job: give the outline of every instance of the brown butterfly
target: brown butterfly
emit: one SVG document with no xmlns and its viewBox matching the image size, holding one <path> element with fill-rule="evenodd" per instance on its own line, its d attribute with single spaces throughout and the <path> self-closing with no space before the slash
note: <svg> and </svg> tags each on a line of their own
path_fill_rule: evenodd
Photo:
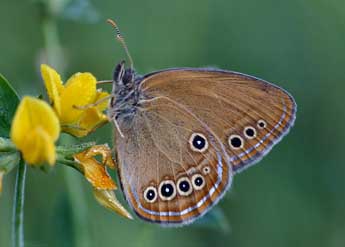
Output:
<svg viewBox="0 0 345 247">
<path fill-rule="evenodd" d="M 202 216 L 214 206 L 231 186 L 233 175 L 258 162 L 277 143 L 286 135 L 294 123 L 297 105 L 291 95 L 279 87 L 257 78 L 239 73 L 224 70 L 205 68 L 174 68 L 151 73 L 143 76 L 138 75 L 133 68 L 133 63 L 123 39 L 115 23 L 110 21 L 117 31 L 117 37 L 123 45 L 131 62 L 131 66 L 126 69 L 124 61 L 118 64 L 114 72 L 112 97 L 110 104 L 109 115 L 116 127 L 115 139 L 120 180 L 126 199 L 139 217 L 145 220 L 169 226 L 187 224 Z"/>
</svg>

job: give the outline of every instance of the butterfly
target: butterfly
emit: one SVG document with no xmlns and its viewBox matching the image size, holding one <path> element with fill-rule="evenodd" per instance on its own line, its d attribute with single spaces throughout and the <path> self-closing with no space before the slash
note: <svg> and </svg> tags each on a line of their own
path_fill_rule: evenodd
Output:
<svg viewBox="0 0 345 247">
<path fill-rule="evenodd" d="M 296 115 L 296 103 L 292 96 L 284 89 L 258 78 L 240 73 L 211 68 L 173 68 L 150 73 L 143 76 L 137 74 L 125 43 L 115 22 L 109 21 L 116 28 L 118 41 L 124 46 L 132 66 L 126 68 L 124 60 L 116 66 L 113 76 L 112 96 L 109 106 L 109 116 L 115 126 L 115 142 L 120 182 L 126 199 L 137 215 L 144 220 L 167 226 L 176 226 L 188 224 L 204 215 L 223 197 L 225 192 L 231 187 L 233 176 L 256 163 L 262 158 L 287 134 L 294 123 Z"/>
</svg>

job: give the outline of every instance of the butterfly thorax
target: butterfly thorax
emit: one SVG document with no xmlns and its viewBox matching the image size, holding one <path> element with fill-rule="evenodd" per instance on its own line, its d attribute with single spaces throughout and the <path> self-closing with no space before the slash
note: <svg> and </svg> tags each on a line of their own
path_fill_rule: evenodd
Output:
<svg viewBox="0 0 345 247">
<path fill-rule="evenodd" d="M 132 121 L 137 111 L 139 101 L 143 96 L 141 95 L 138 87 L 141 80 L 141 76 L 136 75 L 135 69 L 129 68 L 125 69 L 124 64 L 124 60 L 115 67 L 113 76 L 113 80 L 112 97 L 110 102 L 109 117 L 114 120 L 118 121 L 120 123 L 127 122 L 127 124 Z"/>
</svg>

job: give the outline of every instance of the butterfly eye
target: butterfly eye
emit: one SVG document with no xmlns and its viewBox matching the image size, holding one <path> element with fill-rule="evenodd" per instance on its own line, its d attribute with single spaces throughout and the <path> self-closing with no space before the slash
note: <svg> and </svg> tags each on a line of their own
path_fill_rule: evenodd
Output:
<svg viewBox="0 0 345 247">
<path fill-rule="evenodd" d="M 162 200 L 172 200 L 176 195 L 176 188 L 174 182 L 171 180 L 167 180 L 162 182 L 161 183 L 159 186 L 159 195 Z"/>
<path fill-rule="evenodd" d="M 254 128 L 250 126 L 246 127 L 245 126 L 244 133 L 245 137 L 249 139 L 252 139 L 256 137 L 256 132 L 255 128 Z"/>
<path fill-rule="evenodd" d="M 177 183 L 177 189 L 180 195 L 185 196 L 187 196 L 191 194 L 192 192 L 192 186 L 188 178 L 187 177 L 183 177 L 179 179 Z"/>
<path fill-rule="evenodd" d="M 267 123 L 263 120 L 262 119 L 258 121 L 257 124 L 257 125 L 259 129 L 263 129 L 267 127 Z"/>
<path fill-rule="evenodd" d="M 144 197 L 147 202 L 152 203 L 157 199 L 157 191 L 155 187 L 151 186 L 147 188 L 146 189 L 144 192 Z"/>
<path fill-rule="evenodd" d="M 202 152 L 206 151 L 208 147 L 208 143 L 206 138 L 203 134 L 199 133 L 193 133 L 189 140 L 189 143 L 192 150 L 198 152 Z"/>
<path fill-rule="evenodd" d="M 194 174 L 192 177 L 192 181 L 194 189 L 196 190 L 200 190 L 204 187 L 205 183 L 203 176 L 199 174 Z"/>
<path fill-rule="evenodd" d="M 212 171 L 211 170 L 209 166 L 207 166 L 203 167 L 203 171 L 202 169 L 204 175 L 208 174 Z"/>
<path fill-rule="evenodd" d="M 238 135 L 232 135 L 230 136 L 228 141 L 231 148 L 236 150 L 237 149 L 243 148 L 243 139 Z"/>
</svg>

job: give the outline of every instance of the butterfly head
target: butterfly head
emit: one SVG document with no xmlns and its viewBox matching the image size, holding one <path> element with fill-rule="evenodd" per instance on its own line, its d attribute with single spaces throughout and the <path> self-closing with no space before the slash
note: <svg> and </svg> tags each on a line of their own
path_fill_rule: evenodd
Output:
<svg viewBox="0 0 345 247">
<path fill-rule="evenodd" d="M 138 82 L 140 81 L 140 77 L 136 76 L 136 73 L 132 66 L 128 68 L 125 67 L 125 61 L 121 61 L 121 62 L 117 64 L 114 70 L 113 77 L 112 95 L 108 115 L 115 123 L 118 129 L 120 125 L 128 126 L 134 116 L 136 112 L 140 94 L 138 88 Z"/>
<path fill-rule="evenodd" d="M 117 64 L 114 70 L 113 77 L 113 93 L 116 94 L 120 91 L 125 91 L 125 89 L 129 90 L 133 89 L 134 84 L 135 80 L 135 72 L 133 68 L 132 67 L 128 68 L 125 68 L 125 61 L 123 60 L 118 64 Z"/>
<path fill-rule="evenodd" d="M 124 49 L 128 58 L 130 66 L 127 69 L 125 66 L 125 61 L 123 60 L 118 64 L 116 66 L 113 75 L 113 80 L 112 97 L 110 107 L 110 117 L 116 121 L 119 117 L 123 119 L 129 117 L 131 119 L 135 113 L 138 102 L 140 95 L 138 88 L 138 84 L 140 81 L 140 77 L 137 77 L 134 69 L 133 60 L 129 52 L 128 48 L 119 28 L 114 20 L 108 19 L 107 22 L 115 29 L 116 33 L 116 38 L 120 43 Z"/>
</svg>

